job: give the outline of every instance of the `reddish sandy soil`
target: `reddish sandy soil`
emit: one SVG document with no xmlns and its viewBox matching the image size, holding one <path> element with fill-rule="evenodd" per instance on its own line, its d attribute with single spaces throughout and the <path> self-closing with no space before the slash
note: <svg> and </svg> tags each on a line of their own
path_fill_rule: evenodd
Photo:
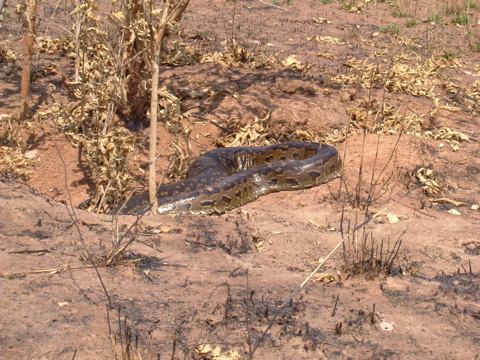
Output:
<svg viewBox="0 0 480 360">
<path fill-rule="evenodd" d="M 47 122 L 20 128 L 35 166 L 28 181 L 13 180 L 7 171 L 0 178 L 0 359 L 91 359 L 124 358 L 227 359 L 478 359 L 480 355 L 480 160 L 478 111 L 480 98 L 480 52 L 470 52 L 467 31 L 473 44 L 480 43 L 478 24 L 480 10 L 469 8 L 472 24 L 468 29 L 451 23 L 443 2 L 398 3 L 367 3 L 362 12 L 348 12 L 335 0 L 327 4 L 317 0 L 280 2 L 281 10 L 257 1 L 192 1 L 182 21 L 184 40 L 205 52 L 223 51 L 222 41 L 232 35 L 251 49 L 259 44 L 282 60 L 291 55 L 314 66 L 302 72 L 288 69 L 280 63 L 271 69 L 254 69 L 248 64 L 202 63 L 162 69 L 161 83 L 171 88 L 208 89 L 213 95 L 207 98 L 185 98 L 182 107 L 205 118 L 187 117 L 183 123 L 192 126 L 192 149 L 194 156 L 214 147 L 215 140 L 228 134 L 204 118 L 226 127 L 233 118 L 246 125 L 270 112 L 268 136 L 272 139 L 301 130 L 329 140 L 343 153 L 345 177 L 309 190 L 271 194 L 222 216 L 178 215 L 144 216 L 122 240 L 119 247 L 129 243 L 122 255 L 107 265 L 105 260 L 115 243 L 135 221 L 136 217 L 99 215 L 72 208 L 92 196 L 91 174 L 81 152 Z M 405 88 L 362 87 L 360 83 L 336 82 L 340 75 L 350 76 L 355 70 L 346 62 L 355 59 L 384 68 L 401 53 L 411 58 L 404 64 L 418 70 L 431 58 L 439 66 L 433 77 L 423 83 L 421 75 L 412 86 L 425 92 L 417 95 Z M 384 134 L 350 134 L 346 142 L 338 134 L 350 120 L 350 109 L 373 100 L 398 108 L 399 115 L 424 115 L 420 129 L 399 135 L 390 124 L 379 126 Z M 56 101 L 70 101 L 59 72 L 73 73 L 62 55 L 40 53 L 34 63 L 39 69 L 51 62 L 58 64 L 58 72 L 34 78 L 32 86 L 33 115 Z M 376 265 L 384 262 L 398 238 L 402 243 L 388 274 L 355 276 L 352 254 L 366 235 L 368 244 L 383 245 L 383 258 L 377 257 Z M 19 96 L 20 69 L 2 62 L 0 89 L 0 114 L 15 114 Z M 15 14 L 0 24 L 0 50 L 22 51 L 20 37 L 23 32 Z M 441 191 L 427 195 L 415 175 L 420 167 L 432 169 Z M 291 294 L 346 235 L 346 241 L 303 289 L 282 307 Z M 444 138 L 428 138 L 427 130 L 436 135 L 442 126 L 463 133 L 471 139 L 455 144 Z M 50 18 L 56 2 L 43 1 L 39 13 Z M 60 30 L 44 21 L 37 31 L 61 36 Z M 419 24 L 410 28 L 405 25 L 409 18 L 395 16 L 397 10 L 413 15 Z M 55 21 L 68 25 L 68 9 L 61 6 Z M 173 138 L 161 127 L 159 149 L 165 147 Z M 316 35 L 340 39 L 338 44 L 307 40 Z M 351 229 L 383 209 L 382 213 L 361 227 L 356 238 Z M 202 345 L 219 346 L 223 355 L 200 350 Z M 402 30 L 400 37 L 383 29 L 394 25 Z M 439 13 L 443 23 L 428 22 L 429 15 Z M 367 212 L 362 204 L 368 195 L 374 198 Z M 167 156 L 158 159 L 162 170 L 168 166 Z M 148 130 L 140 130 L 134 134 L 139 141 Z M 125 355 L 127 344 L 136 354 Z M 318 56 L 320 52 L 332 54 L 333 58 Z M 332 23 L 313 22 L 320 17 Z M 368 264 L 356 262 L 357 267 L 368 268 Z M 56 91 L 45 90 L 55 84 Z"/>
</svg>

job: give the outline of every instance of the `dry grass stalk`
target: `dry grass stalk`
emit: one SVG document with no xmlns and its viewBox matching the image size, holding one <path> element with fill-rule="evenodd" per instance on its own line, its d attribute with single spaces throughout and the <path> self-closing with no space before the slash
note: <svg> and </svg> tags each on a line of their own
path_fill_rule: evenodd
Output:
<svg viewBox="0 0 480 360">
<path fill-rule="evenodd" d="M 372 280 L 380 276 L 388 276 L 393 274 L 395 262 L 398 261 L 398 255 L 402 242 L 401 238 L 405 232 L 401 234 L 399 238 L 391 245 L 390 239 L 386 241 L 383 239 L 379 241 L 370 233 L 367 233 L 365 227 L 361 229 L 353 231 L 349 241 L 343 242 L 343 259 L 342 272 L 350 276 L 357 276 Z M 350 231 L 347 228 L 347 233 Z"/>
<path fill-rule="evenodd" d="M 148 344 L 145 344 L 141 334 L 135 333 L 131 326 L 127 322 L 127 317 L 125 316 L 122 322 L 120 310 L 118 313 L 118 329 L 116 333 L 110 332 L 111 346 L 116 360 L 139 360 L 151 358 L 153 359 L 155 354 L 153 347 L 152 333 L 148 332 Z M 158 353 L 156 357 L 160 358 Z"/>
</svg>

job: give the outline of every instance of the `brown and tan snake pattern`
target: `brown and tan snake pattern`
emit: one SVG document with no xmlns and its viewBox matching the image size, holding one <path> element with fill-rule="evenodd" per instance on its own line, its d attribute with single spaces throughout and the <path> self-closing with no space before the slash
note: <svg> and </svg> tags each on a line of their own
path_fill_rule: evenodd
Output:
<svg viewBox="0 0 480 360">
<path fill-rule="evenodd" d="M 158 214 L 221 214 L 255 200 L 260 196 L 279 191 L 304 189 L 323 184 L 340 176 L 343 170 L 341 158 L 334 147 L 324 144 L 308 142 L 298 142 L 296 143 L 284 143 L 262 147 L 251 147 L 219 148 L 208 152 L 194 161 L 188 172 L 185 180 L 161 186 L 158 191 Z M 149 211 L 148 194 L 144 193 L 133 197 L 125 205 L 114 210 L 113 214 L 142 214 Z"/>
</svg>

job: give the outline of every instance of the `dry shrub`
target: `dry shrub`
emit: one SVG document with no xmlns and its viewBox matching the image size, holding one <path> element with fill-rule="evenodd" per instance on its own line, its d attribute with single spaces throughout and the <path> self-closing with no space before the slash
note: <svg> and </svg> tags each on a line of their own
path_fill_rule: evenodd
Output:
<svg viewBox="0 0 480 360">
<path fill-rule="evenodd" d="M 96 191 L 91 204 L 97 212 L 105 212 L 119 204 L 121 198 L 127 195 L 133 188 L 133 167 L 125 161 L 134 148 L 135 137 L 124 127 L 119 127 L 104 135 L 98 135 L 92 138 L 80 137 L 82 146 L 87 147 L 85 153 L 86 158 L 92 169 L 92 176 L 96 184 Z"/>
<path fill-rule="evenodd" d="M 75 77 L 69 80 L 64 74 L 64 83 L 74 99 L 68 105 L 56 104 L 38 114 L 39 118 L 53 118 L 55 124 L 75 146 L 81 147 L 89 164 L 96 191 L 87 209 L 104 212 L 115 206 L 126 197 L 133 187 L 133 167 L 128 161 L 135 147 L 134 137 L 129 129 L 141 129 L 147 126 L 149 113 L 152 70 L 151 65 L 151 41 L 162 12 L 152 9 L 150 2 L 123 1 L 115 0 L 112 4 L 112 11 L 106 17 L 99 14 L 95 1 L 87 0 L 78 6 L 71 14 L 76 20 L 72 32 L 67 36 L 59 39 L 39 38 L 40 49 L 46 52 L 63 51 L 75 67 Z M 188 140 L 189 130 L 180 124 L 182 117 L 180 100 L 165 87 L 158 90 L 159 100 L 159 118 L 177 139 L 177 145 L 173 151 L 174 155 Z M 166 38 L 160 53 L 160 63 L 164 65 L 177 66 L 199 61 L 201 55 L 189 45 Z M 174 171 L 182 172 L 188 160 L 180 156 Z M 178 33 L 176 23 L 168 23 L 166 35 Z M 112 123 L 119 118 L 125 122 L 126 127 L 116 126 Z M 179 1 L 170 3 L 173 9 Z"/>
<path fill-rule="evenodd" d="M 122 321 L 120 313 L 119 313 L 117 322 L 118 326 L 118 330 L 110 335 L 112 349 L 115 359 L 130 360 L 136 360 L 160 358 L 160 354 L 156 353 L 153 347 L 152 337 L 151 332 L 148 332 L 148 341 L 146 338 L 144 333 L 137 331 L 128 324 L 126 315 Z"/>
<path fill-rule="evenodd" d="M 187 173 L 192 161 L 192 152 L 190 136 L 193 127 L 183 124 L 178 120 L 176 121 L 167 121 L 166 124 L 167 129 L 175 136 L 175 140 L 171 145 L 172 150 L 169 155 L 169 159 L 170 165 L 166 174 L 168 177 L 175 179 L 183 178 Z"/>
</svg>

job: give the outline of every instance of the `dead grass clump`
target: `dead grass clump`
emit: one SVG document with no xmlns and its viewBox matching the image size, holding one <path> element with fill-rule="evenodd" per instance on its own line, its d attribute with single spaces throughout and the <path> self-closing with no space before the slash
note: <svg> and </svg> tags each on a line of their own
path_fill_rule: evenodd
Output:
<svg viewBox="0 0 480 360">
<path fill-rule="evenodd" d="M 198 49 L 191 46 L 187 44 L 177 40 L 173 40 L 165 42 L 162 53 L 160 55 L 160 63 L 165 66 L 179 66 L 190 65 L 201 61 L 203 55 Z"/>
<path fill-rule="evenodd" d="M 12 121 L 12 116 L 7 114 L 2 114 L 0 117 L 0 145 L 5 146 L 14 146 L 16 147 L 24 145 L 24 141 L 19 132 L 19 129 L 16 122 Z"/>
<path fill-rule="evenodd" d="M 40 36 L 36 38 L 36 40 L 40 51 L 49 54 L 53 54 L 59 51 L 63 52 L 67 57 L 71 60 L 75 59 L 75 47 L 70 36 L 65 36 L 54 38 L 48 36 L 42 37 L 44 36 Z"/>
<path fill-rule="evenodd" d="M 351 119 L 351 126 L 356 130 L 362 130 L 366 129 L 369 133 L 386 134 L 397 134 L 403 132 L 413 134 L 419 134 L 425 122 L 426 115 L 418 115 L 412 112 L 407 116 L 400 113 L 400 108 L 388 105 L 373 99 L 361 103 L 352 108 L 346 109 Z"/>
<path fill-rule="evenodd" d="M 7 49 L 0 49 L 0 64 L 2 64 L 5 70 L 5 74 L 7 75 L 11 73 L 15 70 L 17 72 L 20 68 L 17 63 L 18 57 L 18 56 L 13 50 Z"/>
<path fill-rule="evenodd" d="M 336 138 L 332 135 L 323 136 L 310 130 L 295 129 L 291 128 L 281 132 L 277 135 L 272 134 L 270 124 L 271 113 L 272 109 L 268 109 L 264 117 L 260 118 L 256 116 L 251 123 L 243 125 L 239 118 L 233 118 L 228 121 L 227 129 L 230 130 L 228 134 L 216 140 L 216 145 L 224 147 L 253 146 L 267 146 L 278 143 L 287 142 L 320 142 L 324 141 L 328 138 L 327 143 L 338 142 L 345 139 L 345 137 L 340 138 Z"/>
<path fill-rule="evenodd" d="M 256 117 L 251 124 L 242 125 L 239 118 L 231 118 L 227 126 L 230 131 L 225 137 L 217 139 L 216 144 L 222 146 L 227 147 L 250 146 L 266 146 L 275 143 L 275 141 L 269 138 L 269 121 L 271 110 L 268 110 L 267 114 L 262 118 Z"/>
<path fill-rule="evenodd" d="M 280 62 L 277 54 L 267 55 L 264 47 L 259 45 L 254 47 L 251 49 L 248 45 L 233 38 L 229 38 L 222 42 L 224 46 L 224 51 L 204 54 L 200 62 L 205 63 L 212 62 L 221 64 L 225 66 L 243 67 L 246 65 L 254 69 L 261 69 L 265 70 L 275 68 Z"/>
<path fill-rule="evenodd" d="M 12 121 L 12 116 L 4 114 L 0 116 L 0 173 L 7 177 L 18 179 L 25 181 L 29 180 L 30 176 L 33 172 L 34 168 L 34 162 L 33 158 L 36 157 L 26 153 L 26 144 L 20 132 L 19 125 L 18 123 Z"/>
<path fill-rule="evenodd" d="M 25 181 L 29 180 L 30 177 L 33 172 L 34 168 L 34 163 L 32 160 L 25 156 L 21 149 L 17 148 L 16 149 L 12 149 L 6 146 L 0 146 L 0 173 L 4 176 Z"/>
<path fill-rule="evenodd" d="M 401 238 L 403 234 L 392 244 L 390 240 L 377 240 L 371 233 L 367 233 L 365 227 L 354 231 L 348 240 L 343 243 L 343 257 L 342 272 L 348 276 L 361 277 L 371 280 L 380 277 L 384 277 L 397 274 L 401 268 L 398 264 L 399 259 L 398 255 L 402 242 Z"/>
<path fill-rule="evenodd" d="M 348 70 L 347 74 L 339 74 L 330 77 L 334 83 L 347 85 L 354 84 L 364 89 L 371 89 L 375 88 L 384 89 L 389 92 L 400 92 L 414 96 L 422 96 L 433 98 L 434 95 L 433 91 L 434 85 L 441 85 L 440 77 L 442 69 L 449 67 L 458 67 L 457 62 L 450 62 L 440 58 L 436 59 L 432 58 L 426 60 L 416 56 L 402 54 L 392 57 L 388 62 L 388 67 L 381 64 L 372 63 L 367 60 L 361 60 L 353 59 L 348 61 L 345 65 Z"/>
<path fill-rule="evenodd" d="M 111 346 L 116 360 L 139 360 L 157 357 L 160 358 L 160 354 L 155 354 L 153 347 L 152 333 L 148 332 L 147 340 L 145 340 L 145 336 L 136 332 L 127 322 L 127 318 L 125 317 L 122 322 L 120 311 L 118 317 L 118 329 L 114 334 L 112 330 L 110 335 L 111 341 Z"/>
<path fill-rule="evenodd" d="M 370 1 L 346 0 L 340 0 L 340 8 L 348 12 L 353 13 L 361 13 L 364 11 L 366 4 Z"/>
</svg>

